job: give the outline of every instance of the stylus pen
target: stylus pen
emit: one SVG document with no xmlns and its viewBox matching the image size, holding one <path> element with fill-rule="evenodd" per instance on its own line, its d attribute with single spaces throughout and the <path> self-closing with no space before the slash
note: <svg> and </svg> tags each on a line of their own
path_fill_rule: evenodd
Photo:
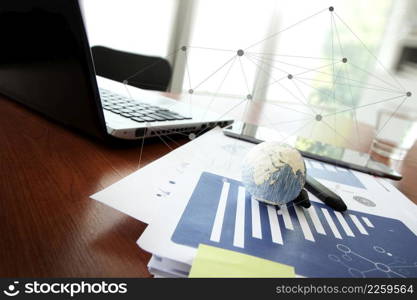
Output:
<svg viewBox="0 0 417 300">
<path fill-rule="evenodd" d="M 323 185 L 312 177 L 308 175 L 307 175 L 306 179 L 305 188 L 314 195 L 326 204 L 332 208 L 337 211 L 346 211 L 347 207 L 342 198 Z"/>
</svg>

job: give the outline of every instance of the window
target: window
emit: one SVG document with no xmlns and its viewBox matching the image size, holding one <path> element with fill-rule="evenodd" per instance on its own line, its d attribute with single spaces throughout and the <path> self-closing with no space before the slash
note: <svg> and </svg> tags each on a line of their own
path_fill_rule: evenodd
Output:
<svg viewBox="0 0 417 300">
<path fill-rule="evenodd" d="M 358 122 L 366 122 L 370 114 L 375 115 L 377 109 L 374 105 L 394 96 L 396 101 L 402 101 L 406 90 L 392 76 L 377 58 L 394 2 L 393 0 L 317 0 L 313 1 L 303 0 L 195 0 L 113 1 L 85 0 L 84 5 L 89 37 L 92 45 L 103 45 L 133 52 L 166 57 L 174 65 L 172 91 L 184 91 L 190 104 L 192 94 L 208 96 L 206 108 L 216 99 L 226 111 L 234 107 L 226 99 L 235 98 L 251 101 L 254 105 L 247 108 L 250 113 L 262 114 L 263 125 L 272 125 L 276 129 L 315 138 L 314 131 L 319 131 L 328 137 L 322 141 L 338 145 L 359 137 Z M 241 105 L 238 110 L 241 117 L 247 105 Z M 184 21 L 185 11 L 192 17 Z M 238 114 L 230 115 L 239 120 Z M 299 132 L 292 129 L 308 129 Z"/>
<path fill-rule="evenodd" d="M 270 77 L 279 77 L 288 74 L 296 74 L 291 82 L 285 81 L 281 82 L 282 86 L 278 84 L 271 84 L 268 93 L 268 98 L 295 101 L 300 98 L 304 101 L 303 93 L 310 104 L 334 108 L 342 107 L 346 108 L 358 105 L 361 91 L 368 79 L 369 73 L 383 71 L 373 55 L 377 55 L 387 23 L 389 10 L 393 1 L 354 1 L 336 1 L 333 13 L 326 9 L 328 1 L 289 1 L 282 11 L 282 19 L 281 28 L 286 28 L 309 15 L 305 11 L 318 12 L 300 23 L 277 36 L 277 46 L 274 55 L 260 54 L 255 58 L 259 61 L 266 61 L 271 62 L 273 70 Z M 324 7 L 323 11 L 317 11 L 317 7 Z M 287 54 L 291 56 L 279 56 Z M 269 80 L 273 83 L 273 78 Z"/>
<path fill-rule="evenodd" d="M 244 55 L 236 57 L 237 50 L 243 50 L 249 45 L 265 36 L 275 12 L 277 1 L 267 0 L 254 1 L 250 0 L 230 0 L 226 1 L 218 0 L 200 0 L 195 8 L 193 29 L 187 53 L 188 57 L 188 72 L 183 85 L 184 91 L 193 88 L 197 94 L 212 93 L 240 97 L 246 97 L 251 91 L 256 77 L 256 66 L 246 59 Z"/>
<path fill-rule="evenodd" d="M 100 45 L 126 51 L 148 55 L 165 57 L 167 55 L 172 27 L 172 23 L 174 19 L 176 7 L 176 1 L 168 0 L 102 0 L 84 0 L 83 3 L 84 16 L 91 46 Z"/>
</svg>

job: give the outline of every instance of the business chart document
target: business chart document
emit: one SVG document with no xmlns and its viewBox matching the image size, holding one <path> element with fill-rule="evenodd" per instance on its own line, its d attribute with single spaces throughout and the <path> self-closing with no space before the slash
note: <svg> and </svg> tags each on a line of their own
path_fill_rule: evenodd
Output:
<svg viewBox="0 0 417 300">
<path fill-rule="evenodd" d="M 172 236 L 172 242 L 196 248 L 202 243 L 248 254 L 294 266 L 298 275 L 312 277 L 417 277 L 417 252 L 414 247 L 404 247 L 404 245 L 417 245 L 417 236 L 400 221 L 395 219 L 368 214 L 352 210 L 341 213 L 333 210 L 323 203 L 313 202 L 311 207 L 307 209 L 287 204 L 278 209 L 252 199 L 245 189 L 241 182 L 214 174 L 205 172 L 202 175 Z M 346 176 L 353 176 L 349 171 L 345 170 Z"/>
</svg>

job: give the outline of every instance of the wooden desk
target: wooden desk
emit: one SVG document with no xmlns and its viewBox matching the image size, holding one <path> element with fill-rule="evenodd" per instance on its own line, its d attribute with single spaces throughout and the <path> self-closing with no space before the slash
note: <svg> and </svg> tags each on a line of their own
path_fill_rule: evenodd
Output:
<svg viewBox="0 0 417 300">
<path fill-rule="evenodd" d="M 119 180 L 138 169 L 139 147 L 133 147 L 126 149 L 112 149 L 69 131 L 14 103 L 1 97 L 0 102 L 0 228 L 0 276 L 49 276 L 124 276 L 137 277 L 150 276 L 146 266 L 150 256 L 134 244 L 147 225 L 89 198 L 90 195 Z M 169 148 L 159 143 L 146 144 L 143 154 L 142 165 L 150 162 L 167 153 Z"/>
<path fill-rule="evenodd" d="M 119 180 L 137 169 L 139 154 L 139 146 L 126 149 L 112 149 L 71 132 L 0 96 L 0 258 L 0 276 L 17 277 L 93 276 L 98 277 L 150 277 L 146 266 L 150 256 L 134 243 L 144 230 L 147 225 L 89 198 L 90 195 Z M 403 166 L 405 178 L 396 185 L 417 204 L 417 186 L 414 182 L 417 171 L 417 147 L 414 147 Z M 167 153 L 169 149 L 160 142 L 148 142 L 144 147 L 142 165 L 150 162 Z M 176 141 L 181 144 L 187 141 Z"/>
</svg>

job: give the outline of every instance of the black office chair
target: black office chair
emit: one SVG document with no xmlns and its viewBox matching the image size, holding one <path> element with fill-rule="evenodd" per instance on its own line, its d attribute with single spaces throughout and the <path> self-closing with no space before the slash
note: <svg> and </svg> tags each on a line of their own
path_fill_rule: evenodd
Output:
<svg viewBox="0 0 417 300">
<path fill-rule="evenodd" d="M 94 46 L 92 49 L 92 54 L 97 75 L 117 81 L 122 82 L 128 78 L 128 84 L 139 88 L 151 90 L 166 91 L 168 87 L 172 74 L 172 70 L 170 65 L 167 60 L 159 57 L 154 57 L 141 55 L 117 50 L 101 46 Z"/>
</svg>

